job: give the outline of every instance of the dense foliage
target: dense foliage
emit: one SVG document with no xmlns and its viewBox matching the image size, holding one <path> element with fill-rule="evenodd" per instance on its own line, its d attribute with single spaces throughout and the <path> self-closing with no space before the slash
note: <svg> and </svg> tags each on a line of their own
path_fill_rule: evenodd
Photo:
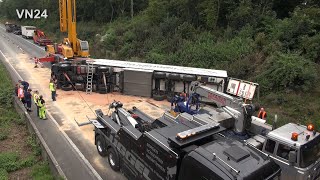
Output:
<svg viewBox="0 0 320 180">
<path fill-rule="evenodd" d="M 229 76 L 255 81 L 261 84 L 260 90 L 266 103 L 274 95 L 288 92 L 297 94 L 307 92 L 312 94 L 318 83 L 320 56 L 320 1 L 316 0 L 240 0 L 147 0 L 77 0 L 78 37 L 89 40 L 93 57 L 131 60 L 156 63 L 200 67 L 216 69 L 224 69 L 228 71 Z M 6 11 L 0 12 L 9 19 L 17 19 L 15 8 L 47 8 L 49 13 L 49 19 L 35 22 L 47 31 L 52 32 L 56 35 L 62 34 L 55 30 L 59 29 L 58 12 L 58 1 L 39 0 L 2 0 L 1 8 Z M 311 111 L 315 112 L 320 110 L 316 108 Z"/>
</svg>

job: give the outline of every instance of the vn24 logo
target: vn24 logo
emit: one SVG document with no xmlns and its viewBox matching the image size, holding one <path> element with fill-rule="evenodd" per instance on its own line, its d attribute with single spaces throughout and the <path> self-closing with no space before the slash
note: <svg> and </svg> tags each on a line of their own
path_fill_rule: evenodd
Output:
<svg viewBox="0 0 320 180">
<path fill-rule="evenodd" d="M 19 19 L 25 18 L 26 19 L 36 19 L 45 18 L 45 20 L 48 16 L 47 13 L 47 9 L 44 9 L 41 13 L 41 10 L 37 9 L 22 9 L 20 10 L 16 9 L 16 12 Z"/>
</svg>

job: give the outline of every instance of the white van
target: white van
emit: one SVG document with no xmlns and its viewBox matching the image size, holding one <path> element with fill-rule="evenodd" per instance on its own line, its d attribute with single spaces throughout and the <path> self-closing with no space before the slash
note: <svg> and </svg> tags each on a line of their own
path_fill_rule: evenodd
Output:
<svg viewBox="0 0 320 180">
<path fill-rule="evenodd" d="M 22 37 L 25 38 L 33 38 L 34 31 L 36 30 L 36 27 L 32 26 L 21 26 Z"/>
</svg>

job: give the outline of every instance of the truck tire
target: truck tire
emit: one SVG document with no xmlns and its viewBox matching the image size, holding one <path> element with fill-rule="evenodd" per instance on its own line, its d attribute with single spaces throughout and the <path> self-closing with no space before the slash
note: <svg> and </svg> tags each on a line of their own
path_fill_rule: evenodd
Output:
<svg viewBox="0 0 320 180">
<path fill-rule="evenodd" d="M 189 82 L 193 81 L 196 81 L 197 79 L 198 78 L 194 75 L 183 75 L 182 79 L 185 81 L 191 81 Z"/>
<path fill-rule="evenodd" d="M 153 94 L 153 99 L 156 101 L 163 101 L 166 97 L 166 95 L 158 94 Z"/>
<path fill-rule="evenodd" d="M 59 66 L 60 71 L 69 71 L 71 68 L 70 64 L 66 63 L 61 63 Z"/>
<path fill-rule="evenodd" d="M 113 148 L 109 148 L 107 152 L 108 157 L 108 161 L 111 168 L 115 171 L 119 171 L 120 169 L 119 162 L 119 158 L 114 149 Z"/>
<path fill-rule="evenodd" d="M 107 156 L 107 152 L 108 154 L 106 147 L 105 141 L 103 137 L 104 136 L 98 135 L 96 138 L 96 147 L 99 154 L 100 155 L 103 157 Z"/>
<path fill-rule="evenodd" d="M 162 72 L 155 72 L 153 75 L 154 79 L 165 79 L 166 77 L 166 73 Z"/>
<path fill-rule="evenodd" d="M 181 80 L 180 74 L 172 73 L 171 72 L 168 76 L 168 79 L 172 80 L 176 80 L 177 81 Z"/>
<path fill-rule="evenodd" d="M 167 101 L 170 102 L 172 101 L 173 97 L 172 95 L 167 95 Z"/>
<path fill-rule="evenodd" d="M 98 69 L 98 73 L 103 73 L 101 72 L 110 73 L 111 72 L 111 68 L 106 66 L 100 66 L 96 69 Z"/>
<path fill-rule="evenodd" d="M 61 89 L 65 91 L 70 91 L 74 88 L 69 84 L 67 85 L 63 85 L 62 84 Z"/>
</svg>

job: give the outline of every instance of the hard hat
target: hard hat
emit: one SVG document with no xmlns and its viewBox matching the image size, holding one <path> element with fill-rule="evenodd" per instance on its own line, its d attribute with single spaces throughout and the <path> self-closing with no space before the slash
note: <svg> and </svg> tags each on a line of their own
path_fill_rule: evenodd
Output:
<svg viewBox="0 0 320 180">
<path fill-rule="evenodd" d="M 264 111 L 264 108 L 263 107 L 259 110 Z"/>
</svg>

